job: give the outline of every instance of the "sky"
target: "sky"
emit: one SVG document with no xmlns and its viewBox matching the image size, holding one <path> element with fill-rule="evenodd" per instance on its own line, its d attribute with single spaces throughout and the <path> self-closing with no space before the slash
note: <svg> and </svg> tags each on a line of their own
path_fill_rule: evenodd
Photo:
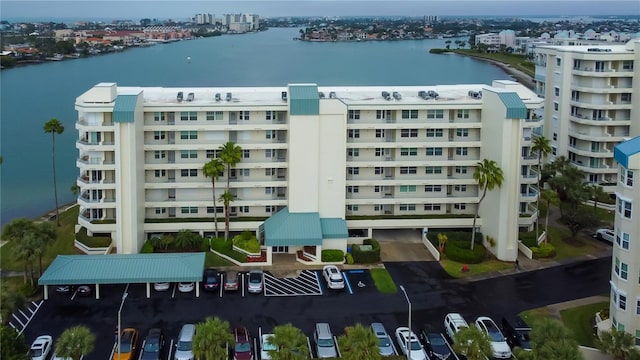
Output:
<svg viewBox="0 0 640 360">
<path fill-rule="evenodd" d="M 142 18 L 149 18 L 183 20 L 193 17 L 197 13 L 210 13 L 217 16 L 228 13 L 252 13 L 265 17 L 288 16 L 418 16 L 427 15 L 450 16 L 516 16 L 520 17 L 539 16 L 627 15 L 636 15 L 640 17 L 640 0 L 449 0 L 348 0 L 344 1 L 328 0 L 196 0 L 131 0 L 127 1 L 83 0 L 0 0 L 0 20 L 21 19 L 25 20 L 50 19 L 127 19 L 137 21 Z"/>
</svg>

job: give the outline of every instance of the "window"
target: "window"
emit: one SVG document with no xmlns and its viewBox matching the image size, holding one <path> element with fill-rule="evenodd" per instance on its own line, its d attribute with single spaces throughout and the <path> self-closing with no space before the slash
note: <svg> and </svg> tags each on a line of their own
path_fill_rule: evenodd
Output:
<svg viewBox="0 0 640 360">
<path fill-rule="evenodd" d="M 198 212 L 198 208 L 196 207 L 181 207 L 181 213 L 184 214 L 197 214 Z"/>
<path fill-rule="evenodd" d="M 347 150 L 348 154 L 348 156 L 353 157 L 358 157 L 359 155 L 359 148 L 351 148 Z"/>
<path fill-rule="evenodd" d="M 274 119 L 275 118 L 274 115 L 274 111 L 269 111 L 269 110 L 265 112 L 265 120 L 269 121 Z"/>
<path fill-rule="evenodd" d="M 455 185 L 454 187 L 455 191 L 462 192 L 466 192 L 467 188 L 467 186 L 465 185 Z"/>
<path fill-rule="evenodd" d="M 385 130 L 383 129 L 376 129 L 375 132 L 375 137 L 378 138 L 384 138 L 385 136 Z"/>
<path fill-rule="evenodd" d="M 555 111 L 559 111 L 559 103 L 555 102 L 554 103 L 554 109 Z"/>
<path fill-rule="evenodd" d="M 155 214 L 159 215 L 161 214 L 165 214 L 166 212 L 166 208 L 155 208 Z"/>
<path fill-rule="evenodd" d="M 415 167 L 400 167 L 400 174 L 416 174 L 417 172 L 417 168 Z"/>
<path fill-rule="evenodd" d="M 196 169 L 181 169 L 181 176 L 184 177 L 196 177 L 198 176 L 197 172 L 199 171 Z"/>
<path fill-rule="evenodd" d="M 427 110 L 427 119 L 443 119 L 444 117 L 444 110 Z"/>
<path fill-rule="evenodd" d="M 360 110 L 348 110 L 348 119 L 353 120 L 361 119 L 360 118 Z"/>
<path fill-rule="evenodd" d="M 194 140 L 198 139 L 197 131 L 181 131 L 180 135 L 180 139 L 185 140 Z"/>
<path fill-rule="evenodd" d="M 628 276 L 628 264 L 621 262 L 616 256 L 614 263 L 614 271 L 618 277 L 619 277 L 624 280 L 627 280 Z"/>
<path fill-rule="evenodd" d="M 466 174 L 467 172 L 467 168 L 464 166 L 456 166 L 455 169 L 455 173 L 460 174 Z"/>
<path fill-rule="evenodd" d="M 399 210 L 402 211 L 415 211 L 416 207 L 415 204 L 400 204 L 399 206 Z"/>
<path fill-rule="evenodd" d="M 425 185 L 424 187 L 424 191 L 427 192 L 441 192 L 442 188 L 442 186 L 440 185 Z"/>
<path fill-rule="evenodd" d="M 214 209 L 213 206 L 208 206 L 206 209 L 206 210 L 208 214 L 212 214 L 214 213 Z M 216 213 L 222 213 L 224 212 L 224 208 L 222 206 L 218 206 L 217 208 L 216 206 Z"/>
<path fill-rule="evenodd" d="M 442 169 L 441 167 L 427 166 L 425 169 L 425 173 L 428 174 L 440 174 L 442 173 Z"/>
<path fill-rule="evenodd" d="M 622 66 L 623 70 L 633 70 L 633 61 L 629 60 L 625 60 L 624 62 L 623 60 Z"/>
<path fill-rule="evenodd" d="M 348 132 L 348 138 L 359 138 L 360 136 L 360 134 L 359 129 L 349 129 Z"/>
<path fill-rule="evenodd" d="M 167 134 L 163 131 L 154 131 L 154 140 L 161 140 L 165 139 L 166 135 Z"/>
<path fill-rule="evenodd" d="M 557 133 L 554 132 L 552 135 L 552 137 L 553 141 L 557 141 Z"/>
<path fill-rule="evenodd" d="M 359 209 L 358 205 L 347 205 L 347 211 L 351 211 L 354 212 L 359 210 Z"/>
<path fill-rule="evenodd" d="M 237 169 L 238 173 L 239 176 L 243 176 L 247 177 L 250 176 L 250 169 Z"/>
<path fill-rule="evenodd" d="M 620 96 L 621 102 L 626 103 L 632 102 L 631 101 L 631 93 L 621 93 Z"/>
<path fill-rule="evenodd" d="M 640 315 L 640 299 L 639 297 L 636 301 L 636 315 Z M 638 332 L 640 332 L 640 329 L 637 333 L 637 338 L 638 336 Z"/>
<path fill-rule="evenodd" d="M 157 159 L 164 159 L 166 156 L 166 152 L 164 151 L 163 151 L 158 150 L 154 151 L 154 158 Z"/>
<path fill-rule="evenodd" d="M 375 148 L 374 152 L 376 157 L 382 157 L 384 154 L 384 152 L 383 148 Z"/>
<path fill-rule="evenodd" d="M 212 159 L 213 158 L 218 158 L 219 156 L 219 150 L 206 150 L 206 158 Z"/>
<path fill-rule="evenodd" d="M 468 155 L 468 148 L 466 147 L 457 147 L 456 150 L 456 155 L 464 156 Z"/>
<path fill-rule="evenodd" d="M 206 114 L 206 120 L 211 121 L 218 120 L 222 120 L 223 118 L 223 112 L 221 111 L 207 111 Z"/>
<path fill-rule="evenodd" d="M 418 110 L 402 110 L 402 119 L 417 119 L 418 117 Z"/>
<path fill-rule="evenodd" d="M 196 159 L 197 157 L 197 151 L 195 150 L 181 150 L 181 155 L 180 155 L 182 159 Z"/>
<path fill-rule="evenodd" d="M 416 129 L 402 129 L 401 132 L 401 137 L 405 138 L 408 137 L 417 137 L 418 135 L 418 130 Z"/>
<path fill-rule="evenodd" d="M 554 146 L 552 146 L 552 155 L 555 155 L 553 156 L 557 155 L 557 148 Z"/>
<path fill-rule="evenodd" d="M 276 212 L 276 207 L 274 206 L 265 206 L 265 212 L 267 213 L 271 213 Z"/>
<path fill-rule="evenodd" d="M 347 186 L 347 192 L 350 193 L 359 193 L 359 186 Z"/>
<path fill-rule="evenodd" d="M 391 117 L 391 111 L 389 110 L 376 110 L 376 119 L 390 119 Z"/>
<path fill-rule="evenodd" d="M 242 157 L 243 159 L 247 159 L 250 158 L 250 150 L 247 149 L 243 149 L 242 152 Z"/>
<path fill-rule="evenodd" d="M 383 174 L 383 167 L 374 167 L 374 173 L 375 175 L 379 175 Z"/>
<path fill-rule="evenodd" d="M 417 148 L 401 148 L 400 155 L 403 156 L 416 156 L 417 154 Z"/>
<path fill-rule="evenodd" d="M 443 129 L 426 129 L 426 136 L 429 137 L 442 137 L 443 135 Z"/>
<path fill-rule="evenodd" d="M 559 87 L 555 87 L 554 90 L 554 92 L 555 96 L 559 96 L 560 95 L 560 91 Z"/>
<path fill-rule="evenodd" d="M 626 308 L 627 296 L 623 294 L 619 294 L 618 299 L 619 300 L 618 307 L 622 310 L 626 310 Z"/>
<path fill-rule="evenodd" d="M 632 211 L 632 203 L 629 201 L 621 199 L 623 198 L 618 197 L 618 213 L 622 216 L 627 219 L 631 219 Z"/>
<path fill-rule="evenodd" d="M 166 170 L 155 170 L 155 177 L 165 177 L 166 175 Z"/>
<path fill-rule="evenodd" d="M 163 112 L 154 112 L 154 121 L 165 121 L 165 113 Z"/>
<path fill-rule="evenodd" d="M 275 139 L 276 137 L 276 131 L 274 130 L 266 130 L 265 133 L 265 138 L 268 139 Z"/>
<path fill-rule="evenodd" d="M 629 249 L 630 241 L 630 236 L 628 233 L 622 232 L 616 234 L 616 243 L 622 248 L 627 250 Z"/>
<path fill-rule="evenodd" d="M 378 185 L 374 186 L 374 191 L 375 193 L 379 193 L 381 190 L 381 186 L 376 186 Z"/>
<path fill-rule="evenodd" d="M 466 204 L 462 203 L 455 203 L 454 206 L 455 209 L 460 210 L 465 210 L 466 208 Z"/>
<path fill-rule="evenodd" d="M 275 149 L 266 149 L 265 152 L 265 158 L 271 158 L 275 156 Z"/>
<path fill-rule="evenodd" d="M 560 66 L 561 64 L 561 58 L 556 58 L 556 66 Z"/>
<path fill-rule="evenodd" d="M 441 210 L 441 205 L 437 204 L 424 204 L 424 210 L 427 211 L 437 211 Z"/>
<path fill-rule="evenodd" d="M 272 176 L 276 174 L 276 172 L 274 168 L 268 168 L 266 169 L 265 170 L 265 176 Z"/>
<path fill-rule="evenodd" d="M 249 213 L 249 206 L 239 206 L 238 209 L 239 212 L 244 213 Z"/>
<path fill-rule="evenodd" d="M 183 121 L 196 121 L 197 119 L 197 112 L 180 112 L 180 120 Z"/>
<path fill-rule="evenodd" d="M 467 109 L 462 109 L 457 111 L 457 118 L 460 119 L 468 119 L 469 117 L 469 110 Z"/>
<path fill-rule="evenodd" d="M 440 147 L 435 148 L 427 147 L 426 150 L 426 155 L 429 156 L 441 156 L 442 154 L 442 148 Z"/>
<path fill-rule="evenodd" d="M 239 111 L 239 120 L 250 120 L 250 111 Z"/>
<path fill-rule="evenodd" d="M 269 187 L 265 187 L 265 195 L 271 195 L 273 193 L 274 189 L 275 188 Z"/>
<path fill-rule="evenodd" d="M 459 137 L 468 137 L 469 133 L 469 129 L 465 128 L 458 128 L 460 129 L 456 129 L 456 135 Z"/>
<path fill-rule="evenodd" d="M 348 167 L 348 174 L 351 175 L 358 175 L 359 173 L 359 167 Z"/>
<path fill-rule="evenodd" d="M 401 185 L 400 188 L 400 192 L 403 193 L 412 192 L 416 192 L 416 186 L 414 185 Z"/>
<path fill-rule="evenodd" d="M 620 182 L 624 185 L 628 187 L 633 187 L 633 171 L 621 167 L 620 170 Z"/>
</svg>

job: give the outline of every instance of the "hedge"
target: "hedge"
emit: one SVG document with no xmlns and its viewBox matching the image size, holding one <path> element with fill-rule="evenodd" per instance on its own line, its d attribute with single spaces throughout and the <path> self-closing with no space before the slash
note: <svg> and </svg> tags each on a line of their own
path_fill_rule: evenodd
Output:
<svg viewBox="0 0 640 360">
<path fill-rule="evenodd" d="M 428 240 L 435 246 L 438 247 L 438 241 L 437 234 L 441 233 L 447 236 L 448 241 L 447 244 L 450 242 L 461 241 L 466 241 L 468 246 L 470 243 L 472 234 L 471 231 L 430 231 L 427 235 Z M 483 243 L 484 235 L 480 232 L 476 232 L 475 241 L 476 245 Z"/>
<path fill-rule="evenodd" d="M 380 246 L 379 242 L 375 239 L 371 238 L 371 239 L 363 239 L 363 245 L 371 245 L 373 250 L 367 251 L 361 250 L 361 246 L 357 244 L 352 245 L 352 253 L 353 259 L 355 263 L 364 264 L 375 263 L 379 262 L 380 258 Z"/>
<path fill-rule="evenodd" d="M 344 253 L 342 250 L 336 249 L 325 249 L 327 250 L 322 250 L 321 257 L 322 262 L 340 262 L 344 261 Z"/>
<path fill-rule="evenodd" d="M 225 241 L 224 238 L 215 238 L 211 240 L 211 248 L 216 251 L 232 258 L 237 261 L 242 262 L 247 262 L 247 258 L 246 254 L 233 250 L 232 245 L 233 247 L 232 241 Z"/>
<path fill-rule="evenodd" d="M 260 245 L 256 237 L 249 231 L 245 231 L 238 235 L 233 238 L 233 244 L 237 247 L 251 253 L 260 253 L 261 249 Z"/>
<path fill-rule="evenodd" d="M 140 253 L 152 253 L 154 252 L 154 248 L 150 240 L 146 240 L 141 249 Z"/>
<path fill-rule="evenodd" d="M 556 253 L 555 249 L 552 244 L 548 243 L 542 243 L 538 246 L 535 246 L 530 248 L 533 254 L 534 259 L 535 258 L 549 258 L 553 257 L 557 254 Z"/>
</svg>

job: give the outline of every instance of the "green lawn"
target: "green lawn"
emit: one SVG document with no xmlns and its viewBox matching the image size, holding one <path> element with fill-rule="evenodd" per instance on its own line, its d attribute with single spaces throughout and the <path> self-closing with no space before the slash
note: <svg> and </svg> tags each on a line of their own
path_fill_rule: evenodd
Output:
<svg viewBox="0 0 640 360">
<path fill-rule="evenodd" d="M 375 268 L 370 270 L 371 275 L 374 281 L 375 285 L 379 292 L 387 294 L 392 294 L 398 292 L 397 288 L 392 278 L 386 269 L 379 268 Z"/>
<path fill-rule="evenodd" d="M 513 263 L 499 261 L 494 259 L 486 260 L 478 264 L 467 264 L 469 271 L 467 272 L 462 272 L 463 263 L 458 262 L 445 258 L 441 258 L 440 264 L 445 271 L 451 276 L 455 278 L 464 278 L 481 274 L 513 269 Z"/>
<path fill-rule="evenodd" d="M 592 323 L 596 312 L 609 308 L 609 302 L 599 302 L 569 309 L 561 310 L 560 313 L 563 324 L 573 332 L 575 338 L 580 345 L 594 347 L 594 342 L 595 338 L 593 334 Z"/>
<path fill-rule="evenodd" d="M 236 264 L 234 264 L 216 254 L 213 253 L 209 251 L 206 252 L 205 261 L 205 266 L 206 268 L 211 267 L 217 267 L 232 266 Z"/>
<path fill-rule="evenodd" d="M 469 56 L 488 59 L 494 60 L 511 65 L 511 66 L 524 72 L 533 77 L 535 72 L 535 67 L 532 62 L 528 61 L 521 55 L 510 54 L 504 53 L 481 53 L 475 50 L 467 49 L 451 49 L 451 51 L 456 53 L 463 54 Z"/>
<path fill-rule="evenodd" d="M 549 259 L 540 259 L 541 261 L 550 260 L 556 261 L 568 258 L 573 258 L 589 254 L 600 249 L 586 241 L 576 238 L 575 240 L 571 239 L 571 233 L 566 227 L 553 227 L 549 226 L 549 241 L 554 247 L 556 251 L 556 256 Z"/>
</svg>

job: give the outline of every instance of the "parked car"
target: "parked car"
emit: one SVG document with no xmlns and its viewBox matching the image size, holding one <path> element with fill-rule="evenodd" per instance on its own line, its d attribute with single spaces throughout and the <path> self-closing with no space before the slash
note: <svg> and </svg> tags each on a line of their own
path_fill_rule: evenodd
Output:
<svg viewBox="0 0 640 360">
<path fill-rule="evenodd" d="M 74 291 L 75 290 L 75 286 L 71 285 L 61 285 L 56 287 L 56 292 L 61 293 L 70 293 Z"/>
<path fill-rule="evenodd" d="M 478 317 L 475 322 L 475 324 L 480 330 L 484 332 L 489 336 L 492 353 L 493 358 L 498 359 L 508 359 L 512 357 L 512 353 L 510 348 L 505 338 L 502 333 L 498 327 L 492 319 L 488 317 Z"/>
<path fill-rule="evenodd" d="M 41 335 L 36 338 L 33 342 L 31 346 L 29 351 L 29 355 L 32 360 L 46 360 L 53 347 L 53 341 L 51 335 Z"/>
<path fill-rule="evenodd" d="M 432 332 L 431 333 L 430 329 L 426 326 L 421 329 L 419 336 L 422 341 L 425 345 L 425 349 L 430 358 L 434 360 L 452 360 L 456 359 L 456 355 L 454 355 L 452 349 L 450 345 L 442 333 Z"/>
<path fill-rule="evenodd" d="M 117 345 L 113 355 L 113 360 L 131 360 L 135 358 L 135 354 L 137 350 L 138 334 L 137 329 L 133 328 L 126 328 L 121 331 L 119 342 L 119 351 Z"/>
<path fill-rule="evenodd" d="M 204 270 L 203 275 L 203 285 L 204 289 L 210 291 L 214 291 L 218 289 L 219 287 L 219 281 L 218 274 L 217 270 L 210 268 Z"/>
<path fill-rule="evenodd" d="M 263 272 L 260 270 L 251 270 L 248 275 L 248 292 L 253 293 L 259 293 L 263 291 Z"/>
<path fill-rule="evenodd" d="M 224 290 L 227 291 L 237 291 L 239 287 L 238 275 L 238 271 L 228 271 L 225 273 L 224 284 Z"/>
<path fill-rule="evenodd" d="M 316 345 L 316 353 L 318 358 L 332 358 L 337 357 L 337 352 L 335 343 L 333 335 L 331 331 L 328 323 L 315 323 L 314 334 L 314 341 Z"/>
<path fill-rule="evenodd" d="M 335 290 L 343 289 L 345 285 L 343 277 L 340 271 L 337 266 L 333 265 L 325 265 L 323 269 L 322 273 L 325 280 L 329 289 L 337 289 Z"/>
<path fill-rule="evenodd" d="M 409 353 L 410 359 L 415 360 L 427 360 L 429 359 L 422 345 L 419 341 L 416 335 L 407 327 L 398 327 L 395 332 L 398 344 L 402 352 L 405 356 Z"/>
<path fill-rule="evenodd" d="M 157 328 L 153 328 L 149 330 L 149 331 L 144 341 L 142 349 L 141 360 L 159 360 L 164 357 L 162 354 L 164 346 L 164 335 L 161 329 Z"/>
<path fill-rule="evenodd" d="M 603 228 L 596 230 L 596 231 L 593 236 L 599 240 L 603 240 L 612 244 L 615 242 L 616 235 L 615 234 L 614 230 L 610 229 Z"/>
<path fill-rule="evenodd" d="M 178 338 L 176 345 L 176 348 L 174 356 L 174 360 L 193 360 L 194 356 L 192 350 L 192 340 L 195 333 L 195 324 L 184 324 L 181 329 Z"/>
<path fill-rule="evenodd" d="M 154 284 L 154 290 L 157 291 L 165 291 L 169 290 L 170 286 L 170 283 L 168 282 L 157 282 L 155 283 Z"/>
<path fill-rule="evenodd" d="M 91 287 L 87 285 L 81 285 L 80 287 L 79 285 L 76 291 L 78 296 L 91 296 L 92 292 Z"/>
<path fill-rule="evenodd" d="M 178 291 L 184 293 L 190 292 L 194 290 L 195 286 L 193 282 L 180 282 L 178 285 Z"/>
<path fill-rule="evenodd" d="M 251 339 L 247 330 L 246 327 L 240 326 L 233 329 L 235 342 L 234 349 L 234 360 L 253 360 L 253 353 L 252 348 Z"/>
<path fill-rule="evenodd" d="M 525 350 L 531 351 L 531 347 L 529 335 L 531 331 L 531 327 L 526 324 L 523 319 L 516 315 L 509 317 L 503 317 L 501 324 L 503 333 L 508 343 L 512 347 L 519 347 Z"/>
<path fill-rule="evenodd" d="M 382 323 L 371 323 L 371 329 L 377 338 L 378 340 L 378 346 L 380 355 L 384 356 L 388 356 L 395 355 L 395 352 L 391 342 L 391 340 L 387 332 Z"/>
<path fill-rule="evenodd" d="M 270 343 L 269 340 L 273 335 L 274 334 L 262 334 L 260 344 L 261 356 L 261 360 L 270 360 L 271 358 L 269 351 L 277 351 L 278 349 L 276 345 Z"/>
<path fill-rule="evenodd" d="M 468 327 L 468 324 L 462 316 L 461 314 L 457 313 L 450 313 L 445 316 L 444 325 L 445 331 L 448 337 L 453 341 L 456 333 L 463 327 Z"/>
</svg>

